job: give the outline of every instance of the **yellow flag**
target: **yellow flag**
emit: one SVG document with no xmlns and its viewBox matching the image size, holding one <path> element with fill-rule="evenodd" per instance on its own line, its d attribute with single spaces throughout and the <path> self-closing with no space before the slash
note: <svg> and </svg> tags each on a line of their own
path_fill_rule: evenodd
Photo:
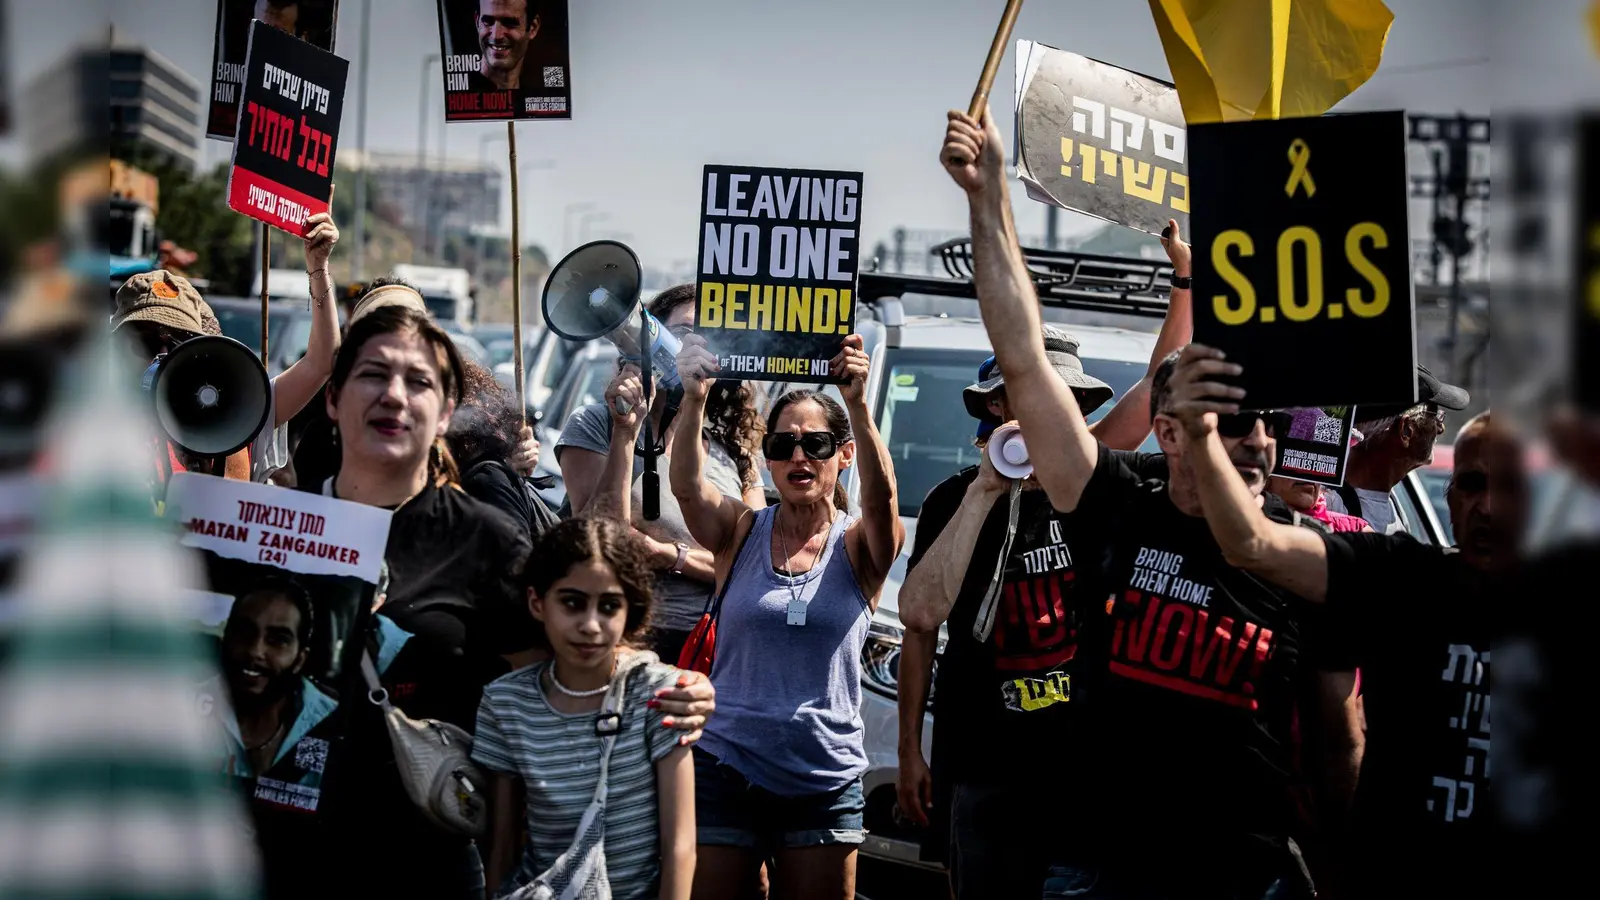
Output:
<svg viewBox="0 0 1600 900">
<path fill-rule="evenodd" d="M 1588 21 L 1591 37 L 1594 43 L 1594 48 L 1597 54 L 1600 55 L 1600 0 L 1595 0 L 1588 15 Z"/>
<path fill-rule="evenodd" d="M 1369 79 L 1378 68 L 1393 15 L 1381 0 L 1149 0 L 1185 116 L 1189 124 L 1321 115 Z"/>
</svg>

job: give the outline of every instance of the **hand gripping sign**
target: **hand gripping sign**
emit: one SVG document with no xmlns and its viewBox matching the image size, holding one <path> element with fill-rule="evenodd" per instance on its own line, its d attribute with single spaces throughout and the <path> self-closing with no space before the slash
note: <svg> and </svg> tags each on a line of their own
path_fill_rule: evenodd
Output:
<svg viewBox="0 0 1600 900">
<path fill-rule="evenodd" d="M 257 20 L 251 23 L 244 89 L 228 186 L 229 208 L 303 238 L 307 217 L 330 210 L 333 171 L 348 62 Z"/>
<path fill-rule="evenodd" d="M 839 351 L 841 339 L 854 331 L 859 253 L 861 173 L 708 165 L 704 171 L 695 329 L 719 358 L 723 378 L 836 384 L 828 363 Z"/>
<path fill-rule="evenodd" d="M 1409 403 L 1416 397 L 1416 354 L 1408 224 L 1404 113 L 1382 112 L 1188 126 L 1194 243 L 1194 340 L 1221 349 L 1243 368 L 1244 405 L 1251 409 Z"/>
</svg>

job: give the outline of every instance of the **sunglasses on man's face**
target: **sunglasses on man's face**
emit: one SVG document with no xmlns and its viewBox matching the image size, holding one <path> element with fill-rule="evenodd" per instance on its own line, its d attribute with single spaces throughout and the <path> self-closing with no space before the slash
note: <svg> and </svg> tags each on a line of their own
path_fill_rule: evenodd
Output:
<svg viewBox="0 0 1600 900">
<path fill-rule="evenodd" d="M 824 460 L 830 458 L 836 453 L 839 442 L 831 432 L 808 432 L 801 434 L 787 433 L 767 434 L 763 440 L 763 449 L 766 459 L 774 461 L 791 461 L 795 448 L 799 447 L 807 458 L 813 460 Z"/>
<path fill-rule="evenodd" d="M 1221 436 L 1228 438 L 1243 438 L 1251 434 L 1257 421 L 1264 421 L 1267 435 L 1274 438 L 1286 436 L 1292 426 L 1293 418 L 1289 412 L 1275 410 L 1267 410 L 1218 415 L 1218 431 Z"/>
</svg>

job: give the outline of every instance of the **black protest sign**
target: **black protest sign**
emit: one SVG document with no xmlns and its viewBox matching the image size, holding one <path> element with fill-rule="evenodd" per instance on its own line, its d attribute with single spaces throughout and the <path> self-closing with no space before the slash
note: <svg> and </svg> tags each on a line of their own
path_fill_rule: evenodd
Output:
<svg viewBox="0 0 1600 900">
<path fill-rule="evenodd" d="M 1404 113 L 1382 112 L 1189 126 L 1194 262 L 1194 340 L 1220 349 L 1243 368 L 1244 405 L 1255 409 L 1416 402 L 1416 354 L 1408 224 Z M 1325 364 L 1305 365 L 1309 353 Z"/>
<path fill-rule="evenodd" d="M 446 116 L 447 122 L 526 119 L 571 119 L 571 99 L 568 12 L 566 0 L 437 0 Z"/>
<path fill-rule="evenodd" d="M 251 24 L 242 112 L 235 141 L 228 190 L 229 208 L 301 237 L 306 233 L 306 218 L 328 211 L 332 190 L 333 169 L 349 62 L 257 21 Z"/>
<path fill-rule="evenodd" d="M 1174 85 L 1076 54 L 1025 41 L 1018 43 L 1017 168 L 1030 198 L 1159 235 L 1170 217 L 1177 220 L 1184 235 L 1188 233 L 1189 192 L 1185 120 Z"/>
<path fill-rule="evenodd" d="M 1287 411 L 1292 418 L 1288 433 L 1277 435 L 1277 459 L 1272 475 L 1335 487 L 1343 485 L 1355 412 L 1354 406 L 1304 408 Z"/>
<path fill-rule="evenodd" d="M 723 166 L 704 167 L 695 329 L 719 358 L 723 377 L 749 380 L 838 383 L 829 372 L 829 361 L 839 353 L 842 339 L 854 331 L 862 173 Z"/>
<path fill-rule="evenodd" d="M 257 0 L 218 0 L 206 135 L 211 138 L 230 141 L 234 138 L 241 109 L 241 97 L 246 80 L 246 60 L 250 39 L 251 22 L 259 15 L 264 23 L 328 52 L 333 52 L 337 28 L 338 0 L 297 0 L 293 2 L 261 2 Z"/>
<path fill-rule="evenodd" d="M 1575 256 L 1578 261 L 1575 342 L 1572 349 L 1574 362 L 1574 393 L 1578 403 L 1588 410 L 1600 411 L 1600 113 L 1582 116 L 1577 123 L 1577 134 L 1579 170 L 1577 235 L 1579 243 Z"/>
</svg>

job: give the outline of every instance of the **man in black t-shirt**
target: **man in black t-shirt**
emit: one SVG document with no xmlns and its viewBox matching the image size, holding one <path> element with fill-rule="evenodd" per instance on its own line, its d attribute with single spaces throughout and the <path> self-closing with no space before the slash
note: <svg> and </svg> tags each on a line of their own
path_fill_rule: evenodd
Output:
<svg viewBox="0 0 1600 900">
<path fill-rule="evenodd" d="M 1234 411 L 1206 379 L 1227 367 L 1216 350 L 1191 344 L 1175 378 L 1175 400 L 1208 522 L 1231 562 L 1314 602 L 1326 602 L 1323 623 L 1308 651 L 1325 683 L 1323 693 L 1338 722 L 1340 695 L 1351 692 L 1354 668 L 1360 666 L 1366 719 L 1365 742 L 1345 740 L 1343 785 L 1351 794 L 1320 803 L 1336 844 L 1334 877 L 1326 892 L 1335 897 L 1406 896 L 1485 897 L 1491 890 L 1487 863 L 1494 818 L 1489 789 L 1491 598 L 1508 586 L 1502 580 L 1516 553 L 1528 511 L 1521 445 L 1486 412 L 1467 423 L 1458 434 L 1448 500 L 1458 548 L 1423 545 L 1406 535 L 1352 534 L 1321 535 L 1272 523 L 1254 510 L 1217 437 L 1217 417 Z"/>
<path fill-rule="evenodd" d="M 1292 680 L 1298 663 L 1301 601 L 1228 564 L 1206 526 L 1168 388 L 1175 360 L 1165 359 L 1152 382 L 1155 434 L 1169 461 L 1169 481 L 1145 481 L 1096 441 L 1072 392 L 1055 377 L 1037 341 L 1038 302 L 1011 223 L 1001 137 L 990 116 L 982 124 L 952 111 L 941 158 L 952 177 L 968 194 L 971 209 L 974 277 L 985 327 L 1009 383 L 1008 401 L 1024 432 L 1059 436 L 1030 447 L 1035 473 L 1055 510 L 1073 515 L 1084 542 L 1075 550 L 1077 598 L 1094 597 L 1085 614 L 1073 686 L 1076 731 L 1067 772 L 1030 767 L 1070 787 L 1069 801 L 1056 809 L 1047 895 L 1119 898 L 1174 896 L 1261 900 L 1309 896 L 1309 880 L 1288 836 L 1293 811 L 1290 799 Z M 1277 418 L 1248 415 L 1229 419 L 1224 453 L 1249 486 L 1249 500 L 1257 509 L 1275 458 Z"/>
<path fill-rule="evenodd" d="M 989 458 L 986 436 L 978 438 L 981 465 L 967 468 L 932 488 L 923 504 L 899 607 L 909 641 L 935 639 L 940 625 L 949 620 L 949 638 L 939 671 L 935 715 L 940 723 L 933 750 L 941 782 L 950 784 L 948 858 L 955 898 L 1037 898 L 1047 862 L 1062 774 L 1070 768 L 1059 752 L 1035 773 L 1009 764 L 1021 748 L 1067 746 L 1070 735 L 1071 662 L 1076 654 L 1082 604 L 1076 602 L 1071 523 L 1056 514 L 1035 480 L 1014 481 L 997 474 Z M 1112 388 L 1083 372 L 1075 339 L 1047 325 L 1042 335 L 1046 356 L 1085 409 L 1091 411 L 1112 397 Z M 1127 394 L 1096 428 L 1130 449 L 1143 441 L 1149 430 L 1148 380 Z M 968 412 L 990 425 L 1011 421 L 1002 371 L 990 360 L 964 394 Z M 1188 309 L 1181 306 L 1158 342 L 1152 369 L 1170 344 L 1183 344 L 1189 332 Z M 911 777 L 921 760 L 920 729 L 901 742 L 902 775 Z M 901 721 L 920 725 L 926 692 L 908 691 Z M 1127 464 L 1163 475 L 1166 465 L 1159 455 L 1125 453 Z M 1173 235 L 1187 267 L 1187 245 Z"/>
</svg>

